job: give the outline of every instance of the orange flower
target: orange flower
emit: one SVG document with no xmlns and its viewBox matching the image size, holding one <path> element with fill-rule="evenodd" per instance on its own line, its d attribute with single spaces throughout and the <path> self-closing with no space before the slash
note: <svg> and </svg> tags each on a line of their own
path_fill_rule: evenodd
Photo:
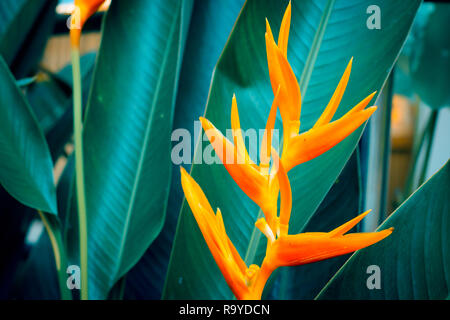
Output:
<svg viewBox="0 0 450 320">
<path fill-rule="evenodd" d="M 269 168 L 272 134 L 275 122 L 276 114 L 277 95 L 275 96 L 268 119 L 262 143 L 260 154 L 261 163 L 257 166 L 251 159 L 246 149 L 241 130 L 237 104 L 235 95 L 233 97 L 232 102 L 231 121 L 234 144 L 225 137 L 222 134 L 211 122 L 201 116 L 200 119 L 203 128 L 218 156 L 229 173 L 234 180 L 245 193 L 256 203 L 260 206 L 265 214 L 268 215 L 276 209 L 276 202 L 268 201 L 268 198 L 273 198 L 274 194 L 269 175 Z"/>
<path fill-rule="evenodd" d="M 274 41 L 269 24 L 266 19 L 266 45 L 270 77 L 274 98 L 264 133 L 259 165 L 252 161 L 246 149 L 241 130 L 236 99 L 234 95 L 232 100 L 231 123 L 233 135 L 233 143 L 224 137 L 206 118 L 200 118 L 203 127 L 216 153 L 231 176 L 238 185 L 263 211 L 265 217 L 256 221 L 255 225 L 267 238 L 266 255 L 260 267 L 256 265 L 246 266 L 226 234 L 220 209 L 215 214 L 200 187 L 181 167 L 182 185 L 186 198 L 209 248 L 232 291 L 238 299 L 260 299 L 266 282 L 274 270 L 279 267 L 306 264 L 342 255 L 364 248 L 384 239 L 392 233 L 392 228 L 378 232 L 345 234 L 367 215 L 370 210 L 329 232 L 317 232 L 289 235 L 289 224 L 292 206 L 292 194 L 287 172 L 297 165 L 318 156 L 331 148 L 344 139 L 368 119 L 377 107 L 365 108 L 373 97 L 375 92 L 364 99 L 337 121 L 330 122 L 334 115 L 341 100 L 348 82 L 352 63 L 351 59 L 330 101 L 321 116 L 310 130 L 299 135 L 301 100 L 300 89 L 293 71 L 287 60 L 287 49 L 291 11 L 290 2 L 283 18 L 277 45 Z M 272 132 L 274 127 L 277 107 L 279 108 L 283 124 L 283 152 L 281 158 L 272 146 Z M 280 209 L 278 215 L 278 198 L 280 194 Z M 272 158 L 272 168 L 268 167 Z"/>
<path fill-rule="evenodd" d="M 74 47 L 79 47 L 80 38 L 81 34 L 81 30 L 84 24 L 98 9 L 106 0 L 75 0 L 75 8 L 74 12 L 71 17 L 72 25 L 73 26 L 70 31 L 71 45 Z"/>
<path fill-rule="evenodd" d="M 260 299 L 266 282 L 276 268 L 284 266 L 292 266 L 310 263 L 346 254 L 371 245 L 383 239 L 392 233 L 393 228 L 378 232 L 345 234 L 368 214 L 370 210 L 362 214 L 328 233 L 319 232 L 288 235 L 288 228 L 292 204 L 292 197 L 288 177 L 280 161 L 276 173 L 280 183 L 281 203 L 280 216 L 276 217 L 277 225 L 277 230 L 276 234 L 263 217 L 254 224 L 268 239 L 266 255 L 260 268 L 253 264 L 248 268 L 227 235 L 220 209 L 215 213 L 200 187 L 184 168 L 180 167 L 182 186 L 186 199 L 197 222 L 205 240 L 217 264 L 234 295 L 239 299 Z M 276 151 L 272 150 L 272 154 L 278 158 Z"/>
<path fill-rule="evenodd" d="M 330 123 L 340 103 L 349 79 L 353 57 L 350 61 L 339 83 L 326 108 L 312 129 L 299 135 L 300 126 L 301 96 L 299 85 L 294 73 L 287 59 L 287 48 L 291 10 L 290 2 L 283 17 L 278 39 L 278 46 L 275 42 L 269 23 L 266 18 L 266 47 L 269 72 L 272 88 L 274 92 L 281 86 L 279 105 L 280 112 L 283 122 L 283 148 L 282 161 L 287 171 L 299 164 L 312 159 L 332 148 L 355 130 L 368 119 L 377 108 L 374 106 L 364 110 L 375 94 L 375 92 L 364 99 L 340 119 Z"/>
<path fill-rule="evenodd" d="M 224 276 L 226 281 L 237 298 L 247 292 L 248 288 L 246 284 L 246 273 L 247 267 L 232 243 L 229 239 L 226 233 L 220 209 L 217 209 L 217 213 L 215 214 L 201 188 L 187 172 L 183 167 L 180 167 L 181 173 L 181 181 L 185 196 L 208 246 L 219 268 Z"/>
</svg>

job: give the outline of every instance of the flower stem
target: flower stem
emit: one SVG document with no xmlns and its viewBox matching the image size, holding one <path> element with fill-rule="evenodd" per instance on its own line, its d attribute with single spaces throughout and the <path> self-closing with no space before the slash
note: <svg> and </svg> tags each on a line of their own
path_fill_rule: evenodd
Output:
<svg viewBox="0 0 450 320">
<path fill-rule="evenodd" d="M 270 276 L 274 270 L 274 268 L 269 264 L 267 259 L 265 257 L 262 264 L 258 274 L 251 288 L 250 288 L 248 296 L 244 296 L 243 299 L 248 300 L 261 300 L 262 294 L 266 283 Z"/>
<path fill-rule="evenodd" d="M 81 300 L 88 300 L 88 257 L 87 234 L 87 227 L 86 206 L 85 193 L 84 176 L 83 153 L 82 126 L 82 93 L 81 86 L 80 63 L 80 57 L 79 48 L 72 46 L 71 51 L 73 80 L 74 128 L 75 161 L 76 181 L 76 190 L 78 207 L 79 229 L 80 253 L 81 288 Z"/>
</svg>

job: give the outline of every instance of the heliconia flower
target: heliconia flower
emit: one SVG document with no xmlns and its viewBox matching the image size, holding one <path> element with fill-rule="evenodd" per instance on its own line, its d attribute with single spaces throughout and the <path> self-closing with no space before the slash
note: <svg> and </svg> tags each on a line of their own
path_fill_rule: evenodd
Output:
<svg viewBox="0 0 450 320">
<path fill-rule="evenodd" d="M 71 28 L 70 32 L 71 44 L 74 47 L 79 47 L 80 38 L 81 34 L 81 30 L 84 24 L 98 9 L 106 0 L 74 0 L 75 8 L 76 8 L 72 16 L 72 25 L 76 27 Z M 78 14 L 80 16 L 74 16 Z"/>
<path fill-rule="evenodd" d="M 372 245 L 391 235 L 393 228 L 376 232 L 346 234 L 371 211 L 369 210 L 329 232 L 310 232 L 293 235 L 289 233 L 289 224 L 292 208 L 292 192 L 287 172 L 297 165 L 320 155 L 339 143 L 366 121 L 377 107 L 365 108 L 374 96 L 375 92 L 364 99 L 338 120 L 331 122 L 341 100 L 349 79 L 352 63 L 351 59 L 336 89 L 323 113 L 311 129 L 299 135 L 301 100 L 300 89 L 293 71 L 287 60 L 287 49 L 291 11 L 290 2 L 283 17 L 277 44 L 275 42 L 268 22 L 266 19 L 266 44 L 270 79 L 274 94 L 274 98 L 267 121 L 260 153 L 260 164 L 258 165 L 251 159 L 246 149 L 241 130 L 236 97 L 232 98 L 231 122 L 233 141 L 228 140 L 210 121 L 201 117 L 202 126 L 216 153 L 233 179 L 248 197 L 254 201 L 264 213 L 264 217 L 257 220 L 254 225 L 267 237 L 266 255 L 260 267 L 254 264 L 247 266 L 226 234 L 224 224 L 220 210 L 215 214 L 201 188 L 185 170 L 181 168 L 182 187 L 188 203 L 209 248 L 218 266 L 235 296 L 239 299 L 260 299 L 265 285 L 272 272 L 279 267 L 300 265 L 314 262 L 346 254 Z M 283 146 L 281 158 L 272 145 L 272 133 L 275 123 L 277 107 L 280 111 L 283 124 Z M 280 198 L 279 215 L 278 212 L 278 198 Z"/>
<path fill-rule="evenodd" d="M 292 195 L 288 178 L 281 161 L 277 161 L 276 173 L 280 186 L 281 199 L 280 210 L 280 216 L 276 217 L 277 225 L 276 235 L 263 217 L 254 224 L 268 239 L 266 255 L 260 268 L 253 264 L 248 268 L 227 235 L 220 209 L 215 214 L 203 191 L 191 176 L 181 167 L 181 180 L 184 193 L 188 203 L 211 253 L 231 290 L 238 299 L 260 299 L 266 282 L 274 270 L 283 266 L 293 266 L 315 262 L 349 253 L 364 248 L 382 240 L 392 233 L 393 228 L 388 229 L 377 232 L 345 234 L 366 216 L 371 211 L 369 210 L 328 233 L 320 232 L 312 232 L 293 235 L 288 235 L 288 228 L 292 204 Z M 279 160 L 278 154 L 272 149 L 272 155 Z"/>
<path fill-rule="evenodd" d="M 283 123 L 283 146 L 282 161 L 287 171 L 304 162 L 315 158 L 333 147 L 348 136 L 367 120 L 377 108 L 375 106 L 364 109 L 376 93 L 372 93 L 358 104 L 340 119 L 330 123 L 341 101 L 349 79 L 353 58 L 350 61 L 340 81 L 325 110 L 312 128 L 306 132 L 299 134 L 300 127 L 301 95 L 297 79 L 287 59 L 287 47 L 291 10 L 290 2 L 283 17 L 278 39 L 278 46 L 275 42 L 269 23 L 266 18 L 266 47 L 270 80 L 274 93 L 281 87 L 278 100 L 280 113 Z"/>
</svg>

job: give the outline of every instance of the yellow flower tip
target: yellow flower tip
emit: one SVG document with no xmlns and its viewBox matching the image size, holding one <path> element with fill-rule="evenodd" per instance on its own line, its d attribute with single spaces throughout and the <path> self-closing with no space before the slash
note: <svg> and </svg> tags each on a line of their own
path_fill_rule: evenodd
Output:
<svg viewBox="0 0 450 320">
<path fill-rule="evenodd" d="M 280 28 L 278 40 L 278 46 L 282 52 L 285 57 L 287 57 L 287 53 L 288 41 L 290 27 L 291 17 L 291 3 L 289 3 L 285 11 Z"/>
<path fill-rule="evenodd" d="M 351 229 L 357 224 L 372 211 L 370 209 L 365 212 L 359 215 L 353 219 L 333 230 L 328 233 L 328 234 L 331 238 L 341 236 L 347 232 Z"/>
<path fill-rule="evenodd" d="M 292 208 L 292 193 L 290 183 L 288 178 L 287 173 L 279 156 L 275 149 L 272 146 L 272 155 L 275 169 L 279 185 L 281 201 L 280 199 L 280 225 L 287 226 L 289 225 L 290 216 Z M 287 228 L 283 228 L 283 233 L 287 235 Z"/>
<path fill-rule="evenodd" d="M 74 5 L 75 3 L 75 8 L 71 18 L 71 25 L 70 36 L 71 46 L 75 48 L 79 47 L 81 31 L 85 23 L 99 8 L 106 0 L 75 0 Z"/>
<path fill-rule="evenodd" d="M 203 117 L 199 117 L 199 119 L 205 132 L 210 129 L 213 129 L 214 127 L 210 121 Z"/>
<path fill-rule="evenodd" d="M 272 230 L 265 219 L 266 218 L 260 218 L 255 222 L 255 226 L 263 233 L 270 242 L 274 242 L 275 240 L 275 236 Z"/>
</svg>

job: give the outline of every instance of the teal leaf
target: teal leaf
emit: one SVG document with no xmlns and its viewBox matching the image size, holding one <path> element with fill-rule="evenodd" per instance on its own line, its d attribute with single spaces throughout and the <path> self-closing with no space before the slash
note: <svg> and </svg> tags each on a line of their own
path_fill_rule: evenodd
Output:
<svg viewBox="0 0 450 320">
<path fill-rule="evenodd" d="M 168 1 L 160 2 L 139 0 L 135 1 L 113 1 L 106 15 L 102 31 L 102 40 L 97 59 L 89 101 L 86 112 L 83 136 L 88 229 L 89 295 L 90 299 L 104 299 L 117 280 L 121 278 L 140 258 L 159 233 L 164 222 L 171 173 L 170 150 L 170 138 L 178 77 L 181 60 L 186 23 L 190 19 L 191 1 Z M 78 253 L 70 252 L 72 261 Z M 70 241 L 77 241 L 74 235 Z"/>
<path fill-rule="evenodd" d="M 318 299 L 385 299 L 389 300 L 404 299 L 450 299 L 450 293 L 450 221 L 449 217 L 450 207 L 450 162 L 447 163 L 407 199 L 378 229 L 382 230 L 394 226 L 394 232 L 387 238 L 376 244 L 356 252 L 331 280 L 318 296 Z M 368 272 L 368 267 L 374 265 L 379 268 L 379 288 L 368 289 L 367 283 L 374 286 L 377 280 L 375 272 Z"/>
<path fill-rule="evenodd" d="M 22 203 L 32 208 L 55 214 L 57 213 L 55 186 L 53 180 L 52 163 L 49 150 L 43 134 L 31 109 L 17 85 L 4 60 L 0 56 L 0 122 L 0 181 L 2 186 L 15 198 Z"/>
</svg>

